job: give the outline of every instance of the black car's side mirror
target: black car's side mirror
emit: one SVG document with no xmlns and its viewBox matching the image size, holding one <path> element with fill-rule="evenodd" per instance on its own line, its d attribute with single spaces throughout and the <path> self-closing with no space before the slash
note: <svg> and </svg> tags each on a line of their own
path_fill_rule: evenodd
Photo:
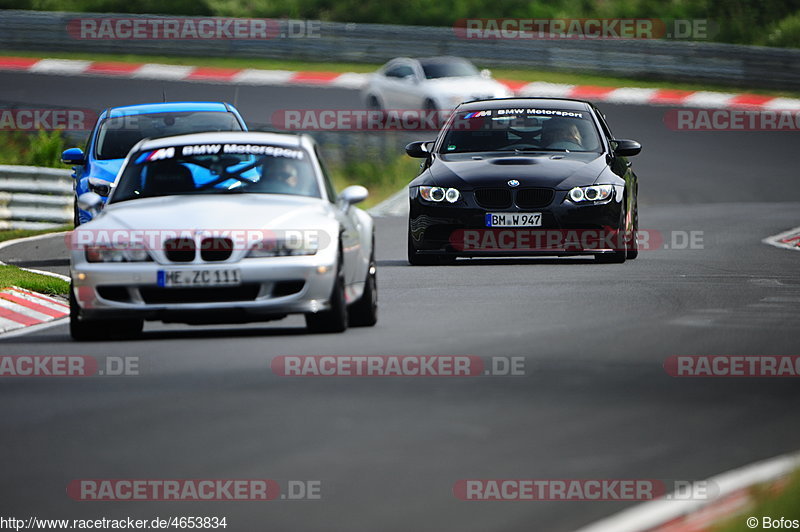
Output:
<svg viewBox="0 0 800 532">
<path fill-rule="evenodd" d="M 618 156 L 634 156 L 639 154 L 642 148 L 641 144 L 636 141 L 627 139 L 618 139 L 613 142 L 612 146 L 614 149 L 614 154 Z"/>
<path fill-rule="evenodd" d="M 430 154 L 430 150 L 433 145 L 433 141 L 418 141 L 407 144 L 405 148 L 406 154 L 411 157 L 416 158 L 427 158 Z"/>
</svg>

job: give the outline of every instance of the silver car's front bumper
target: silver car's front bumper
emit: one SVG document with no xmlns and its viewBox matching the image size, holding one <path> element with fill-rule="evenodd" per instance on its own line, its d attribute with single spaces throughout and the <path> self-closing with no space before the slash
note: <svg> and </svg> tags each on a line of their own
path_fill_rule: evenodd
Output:
<svg viewBox="0 0 800 532">
<path fill-rule="evenodd" d="M 132 317 L 154 320 L 181 322 L 216 323 L 256 321 L 280 317 L 294 313 L 312 313 L 327 310 L 336 274 L 335 258 L 329 263 L 322 256 L 311 256 L 244 259 L 238 262 L 171 264 L 167 265 L 151 262 L 129 263 L 87 263 L 73 264 L 71 271 L 75 297 L 78 303 L 81 318 L 92 319 Z M 240 284 L 233 286 L 212 286 L 171 288 L 158 286 L 158 271 L 239 270 Z"/>
</svg>

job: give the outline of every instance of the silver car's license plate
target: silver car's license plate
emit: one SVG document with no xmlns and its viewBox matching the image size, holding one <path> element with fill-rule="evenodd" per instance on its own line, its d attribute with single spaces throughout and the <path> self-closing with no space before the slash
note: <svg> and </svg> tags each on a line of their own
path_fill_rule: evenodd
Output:
<svg viewBox="0 0 800 532">
<path fill-rule="evenodd" d="M 537 227 L 542 225 L 542 213 L 487 213 L 485 216 L 486 227 Z"/>
<path fill-rule="evenodd" d="M 157 286 L 164 287 L 228 286 L 233 286 L 241 284 L 240 273 L 238 269 L 210 269 L 204 270 L 158 270 Z"/>
</svg>

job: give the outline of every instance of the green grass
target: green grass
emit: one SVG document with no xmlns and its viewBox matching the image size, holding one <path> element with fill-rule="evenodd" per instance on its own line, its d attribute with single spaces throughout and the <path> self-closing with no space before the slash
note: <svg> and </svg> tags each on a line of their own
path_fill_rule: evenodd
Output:
<svg viewBox="0 0 800 532">
<path fill-rule="evenodd" d="M 51 295 L 68 295 L 69 283 L 61 279 L 34 273 L 28 272 L 14 266 L 8 265 L 0 265 L 0 287 L 5 287 L 16 286 L 24 289 Z"/>
<path fill-rule="evenodd" d="M 747 517 L 755 517 L 760 521 L 757 530 L 762 530 L 762 517 L 768 517 L 775 519 L 784 518 L 788 520 L 800 520 L 800 478 L 800 471 L 796 471 L 791 477 L 788 485 L 776 495 L 770 491 L 768 485 L 753 486 L 752 493 L 757 505 L 754 508 L 747 510 L 745 514 L 734 517 L 713 528 L 714 532 L 742 532 L 753 530 L 747 526 L 746 521 Z"/>
<path fill-rule="evenodd" d="M 0 230 L 0 242 L 37 235 L 67 231 L 73 229 L 71 224 L 52 229 L 28 230 L 19 229 L 5 230 Z"/>
<path fill-rule="evenodd" d="M 5 54 L 26 57 L 40 57 L 140 63 L 156 63 L 225 68 L 249 68 L 273 70 L 299 70 L 366 73 L 373 72 L 379 65 L 374 64 L 294 61 L 258 58 L 188 57 L 95 54 L 85 53 L 57 52 L 4 51 Z M 781 97 L 800 97 L 800 92 L 792 91 L 779 91 L 750 88 L 746 89 L 714 84 L 662 81 L 587 74 L 504 68 L 493 68 L 489 65 L 477 65 L 481 68 L 491 68 L 494 78 L 528 82 L 539 81 L 554 83 L 591 85 L 617 87 L 618 86 L 728 92 L 746 91 L 758 94 Z"/>
<path fill-rule="evenodd" d="M 419 174 L 419 160 L 403 155 L 390 160 L 382 161 L 365 156 L 361 161 L 349 163 L 342 166 L 332 168 L 332 177 L 336 190 L 340 191 L 350 185 L 361 185 L 366 187 L 370 193 L 368 199 L 358 207 L 366 209 L 373 207 L 399 190 L 407 186 L 410 181 Z"/>
</svg>

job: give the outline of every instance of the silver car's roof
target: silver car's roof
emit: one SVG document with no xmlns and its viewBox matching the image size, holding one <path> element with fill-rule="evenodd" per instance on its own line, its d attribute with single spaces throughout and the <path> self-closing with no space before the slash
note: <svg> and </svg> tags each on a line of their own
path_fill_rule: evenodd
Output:
<svg viewBox="0 0 800 532">
<path fill-rule="evenodd" d="M 150 139 L 145 139 L 139 142 L 132 150 L 148 150 L 166 147 L 193 144 L 216 143 L 243 143 L 266 144 L 288 147 L 301 147 L 309 149 L 313 147 L 313 142 L 308 136 L 291 134 L 258 132 L 213 132 L 197 133 Z"/>
</svg>

